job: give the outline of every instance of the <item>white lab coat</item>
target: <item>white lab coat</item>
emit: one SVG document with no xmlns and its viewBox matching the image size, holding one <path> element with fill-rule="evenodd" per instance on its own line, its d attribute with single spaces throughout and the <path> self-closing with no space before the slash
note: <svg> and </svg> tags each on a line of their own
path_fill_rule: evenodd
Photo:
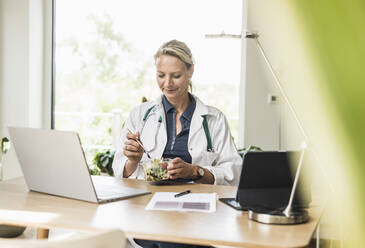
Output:
<svg viewBox="0 0 365 248">
<path fill-rule="evenodd" d="M 188 149 L 192 158 L 192 164 L 198 165 L 207 169 L 213 174 L 215 179 L 214 184 L 221 185 L 237 185 L 239 178 L 242 165 L 242 160 L 236 149 L 235 145 L 231 136 L 227 121 L 223 113 L 216 108 L 203 104 L 196 96 L 192 96 L 196 99 L 196 107 L 192 117 L 188 141 Z M 143 118 L 146 112 L 150 107 L 155 106 L 148 116 L 140 138 L 147 151 L 155 145 L 155 136 L 157 130 L 157 138 L 156 149 L 149 153 L 152 158 L 161 158 L 167 142 L 166 120 L 162 102 L 162 95 L 159 98 L 154 101 L 144 103 L 133 109 L 130 114 L 129 118 L 126 122 L 121 135 L 121 140 L 117 148 L 112 166 L 116 177 L 123 177 L 123 172 L 127 157 L 123 155 L 123 149 L 126 138 L 127 128 L 134 132 L 141 130 L 143 123 Z M 207 152 L 207 140 L 202 123 L 203 121 L 202 115 L 206 115 L 214 152 Z M 130 174 L 130 178 L 144 179 L 145 177 L 142 166 L 138 166 L 134 173 Z M 162 123 L 158 130 L 158 120 L 162 116 Z M 144 154 L 141 160 L 147 160 L 147 156 Z"/>
</svg>

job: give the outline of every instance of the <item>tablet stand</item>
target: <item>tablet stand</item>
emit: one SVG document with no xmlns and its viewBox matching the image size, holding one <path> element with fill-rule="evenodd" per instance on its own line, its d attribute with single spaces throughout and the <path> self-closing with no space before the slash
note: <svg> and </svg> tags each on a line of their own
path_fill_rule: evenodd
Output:
<svg viewBox="0 0 365 248">
<path fill-rule="evenodd" d="M 281 225 L 290 224 L 297 224 L 306 222 L 309 219 L 307 211 L 302 209 L 297 209 L 292 207 L 294 197 L 298 182 L 301 170 L 305 150 L 304 146 L 301 153 L 294 181 L 289 200 L 288 204 L 285 209 L 281 209 L 271 210 L 261 209 L 249 210 L 249 218 L 256 221 L 267 224 L 283 224 Z"/>
<path fill-rule="evenodd" d="M 307 211 L 302 210 L 294 209 L 292 205 L 294 195 L 301 170 L 301 167 L 304 154 L 305 146 L 302 151 L 299 163 L 297 169 L 295 178 L 291 192 L 289 202 L 287 206 L 283 211 L 279 209 L 274 211 L 262 210 L 249 210 L 249 219 L 264 223 L 271 224 L 296 224 L 306 222 L 308 219 L 308 215 Z M 294 108 L 286 94 L 282 86 L 278 76 L 275 71 L 268 58 L 259 40 L 259 34 L 254 32 L 246 32 L 245 38 L 255 40 L 256 44 L 272 74 L 275 80 L 276 85 L 280 91 L 283 97 L 294 117 L 304 137 L 306 142 L 310 142 L 309 141 L 308 137 L 300 121 Z"/>
</svg>

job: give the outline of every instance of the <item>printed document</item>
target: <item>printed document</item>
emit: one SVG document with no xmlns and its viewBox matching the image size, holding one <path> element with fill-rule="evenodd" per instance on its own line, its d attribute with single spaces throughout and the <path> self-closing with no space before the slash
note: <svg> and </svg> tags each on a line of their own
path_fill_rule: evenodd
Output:
<svg viewBox="0 0 365 248">
<path fill-rule="evenodd" d="M 174 196 L 179 192 L 156 192 L 148 204 L 145 209 L 148 210 L 154 210 L 177 211 L 188 211 L 207 212 L 211 213 L 216 211 L 216 200 L 217 196 L 216 193 L 191 193 L 178 197 Z"/>
</svg>

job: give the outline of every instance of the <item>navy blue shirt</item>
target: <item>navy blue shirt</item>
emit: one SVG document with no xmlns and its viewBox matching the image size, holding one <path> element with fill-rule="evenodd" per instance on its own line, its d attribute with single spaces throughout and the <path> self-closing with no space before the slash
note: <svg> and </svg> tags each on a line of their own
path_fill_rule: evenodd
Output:
<svg viewBox="0 0 365 248">
<path fill-rule="evenodd" d="M 191 120 L 196 107 L 196 102 L 193 96 L 189 93 L 190 102 L 188 107 L 180 117 L 180 121 L 182 126 L 182 129 L 178 135 L 176 135 L 176 125 L 175 120 L 176 114 L 176 110 L 173 105 L 169 102 L 164 95 L 162 101 L 164 107 L 167 129 L 167 143 L 163 153 L 163 158 L 172 158 L 179 157 L 183 160 L 188 163 L 192 163 L 192 158 L 188 150 L 188 140 L 190 129 Z"/>
</svg>

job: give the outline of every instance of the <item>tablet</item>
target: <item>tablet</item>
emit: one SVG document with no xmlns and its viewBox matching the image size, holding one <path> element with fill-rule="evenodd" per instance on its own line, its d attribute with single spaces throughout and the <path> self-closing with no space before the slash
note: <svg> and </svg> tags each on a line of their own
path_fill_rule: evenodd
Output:
<svg viewBox="0 0 365 248">
<path fill-rule="evenodd" d="M 300 152 L 296 151 L 250 151 L 244 154 L 240 180 L 235 198 L 221 198 L 220 200 L 236 209 L 243 210 L 262 208 L 269 209 L 276 209 L 284 207 L 288 204 L 289 199 L 297 167 L 299 160 Z M 301 173 L 293 202 L 293 206 L 299 208 L 308 207 L 311 200 L 310 188 L 307 183 L 305 185 L 303 180 L 306 173 Z M 305 170 L 303 164 L 302 169 Z"/>
</svg>

